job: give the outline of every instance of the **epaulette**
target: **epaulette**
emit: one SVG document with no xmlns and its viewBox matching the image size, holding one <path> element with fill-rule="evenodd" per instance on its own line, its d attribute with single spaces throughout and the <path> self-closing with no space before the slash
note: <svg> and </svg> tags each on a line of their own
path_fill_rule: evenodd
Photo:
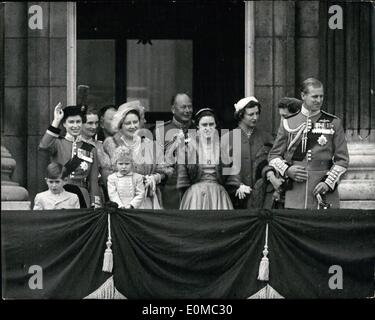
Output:
<svg viewBox="0 0 375 320">
<path fill-rule="evenodd" d="M 338 117 L 323 110 L 321 110 L 322 113 L 327 116 L 330 117 L 338 119 Z"/>
</svg>

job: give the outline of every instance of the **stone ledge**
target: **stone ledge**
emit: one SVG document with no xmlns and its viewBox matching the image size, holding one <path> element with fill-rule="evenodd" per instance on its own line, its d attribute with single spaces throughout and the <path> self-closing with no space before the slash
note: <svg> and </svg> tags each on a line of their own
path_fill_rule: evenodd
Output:
<svg viewBox="0 0 375 320">
<path fill-rule="evenodd" d="M 374 210 L 375 208 L 375 201 L 340 201 L 340 209 L 357 209 L 370 210 Z"/>
<path fill-rule="evenodd" d="M 1 210 L 31 210 L 31 202 L 29 201 L 2 201 L 1 204 Z"/>
<path fill-rule="evenodd" d="M 375 180 L 369 180 L 363 179 L 365 180 L 342 180 L 338 186 L 338 190 L 340 195 L 340 199 L 345 200 L 375 200 Z"/>
</svg>

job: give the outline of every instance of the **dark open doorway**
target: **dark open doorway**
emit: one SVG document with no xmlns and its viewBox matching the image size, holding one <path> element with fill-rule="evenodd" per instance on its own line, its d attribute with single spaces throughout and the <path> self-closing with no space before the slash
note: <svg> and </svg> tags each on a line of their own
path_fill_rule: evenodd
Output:
<svg viewBox="0 0 375 320">
<path fill-rule="evenodd" d="M 135 40 L 139 46 L 151 46 L 159 40 L 178 40 L 180 44 L 180 58 L 176 58 L 175 64 L 180 63 L 175 72 L 175 79 L 181 80 L 183 84 L 176 84 L 176 90 L 181 90 L 181 86 L 189 81 L 189 75 L 183 77 L 182 73 L 190 72 L 188 61 L 186 55 L 191 55 L 191 87 L 195 111 L 205 106 L 216 109 L 223 126 L 229 127 L 233 126 L 233 103 L 244 96 L 244 1 L 185 1 L 177 2 L 167 1 L 154 3 L 147 1 L 127 1 L 122 3 L 118 2 L 77 2 L 77 36 L 78 42 L 84 39 L 92 39 L 112 41 L 101 47 L 106 54 L 105 59 L 114 59 L 113 63 L 109 69 L 113 70 L 112 79 L 107 80 L 113 87 L 113 103 L 118 104 L 125 102 L 129 95 L 130 90 L 126 90 L 128 78 L 127 73 L 128 69 L 126 56 L 129 52 L 129 39 Z M 171 116 L 166 107 L 153 107 L 147 115 L 149 124 L 157 120 L 168 120 Z M 80 55 L 79 44 L 77 54 L 79 61 Z M 95 65 L 91 65 L 87 68 L 95 69 Z M 103 49 L 106 45 L 110 49 Z"/>
</svg>

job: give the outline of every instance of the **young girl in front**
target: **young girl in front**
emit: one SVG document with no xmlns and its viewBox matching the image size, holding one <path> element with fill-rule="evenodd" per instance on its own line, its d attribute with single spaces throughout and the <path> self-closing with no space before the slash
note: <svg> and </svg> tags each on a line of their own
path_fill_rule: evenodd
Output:
<svg viewBox="0 0 375 320">
<path fill-rule="evenodd" d="M 115 149 L 114 161 L 116 172 L 108 176 L 108 181 L 107 183 L 109 199 L 118 204 L 119 208 L 134 209 L 140 208 L 143 203 L 145 195 L 145 189 L 143 181 L 143 176 L 137 173 L 133 172 L 133 161 L 131 151 L 127 148 L 122 146 Z"/>
</svg>

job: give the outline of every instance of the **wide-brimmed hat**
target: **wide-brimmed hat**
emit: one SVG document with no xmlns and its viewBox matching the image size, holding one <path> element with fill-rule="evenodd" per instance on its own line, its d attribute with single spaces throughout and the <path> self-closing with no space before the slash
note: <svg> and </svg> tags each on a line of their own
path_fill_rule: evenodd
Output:
<svg viewBox="0 0 375 320">
<path fill-rule="evenodd" d="M 253 96 L 249 96 L 251 97 L 246 97 L 240 100 L 236 103 L 234 105 L 235 109 L 235 113 L 237 113 L 243 109 L 249 102 L 253 101 L 257 103 L 259 103 L 259 101 Z"/>
<path fill-rule="evenodd" d="M 139 114 L 141 127 L 143 126 L 144 122 L 144 112 L 145 112 L 144 108 L 141 104 L 140 101 L 136 100 L 137 101 L 133 101 L 127 102 L 119 106 L 119 107 L 113 118 L 112 123 L 112 128 L 114 132 L 118 132 L 120 130 L 120 126 L 122 125 L 123 120 L 130 111 L 135 111 Z"/>
</svg>

